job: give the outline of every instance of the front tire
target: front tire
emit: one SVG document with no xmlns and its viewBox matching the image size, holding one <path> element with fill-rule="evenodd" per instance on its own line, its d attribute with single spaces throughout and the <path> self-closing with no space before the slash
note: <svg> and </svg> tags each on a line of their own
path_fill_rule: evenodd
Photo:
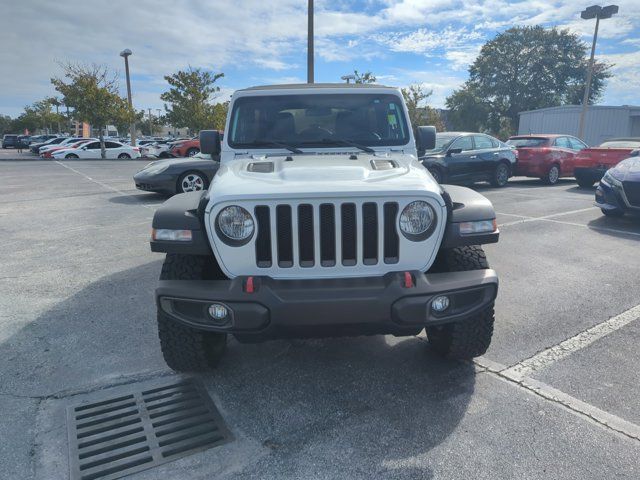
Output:
<svg viewBox="0 0 640 480">
<path fill-rule="evenodd" d="M 558 183 L 560 176 L 560 168 L 558 164 L 553 164 L 549 169 L 545 177 L 540 178 L 545 184 L 550 185 L 554 185 Z"/>
<path fill-rule="evenodd" d="M 126 153 L 122 153 L 118 155 L 119 160 L 120 159 L 129 159 L 132 157 L 128 154 Z"/>
<path fill-rule="evenodd" d="M 177 183 L 177 192 L 182 193 L 206 190 L 208 187 L 208 180 L 205 175 L 198 171 L 189 171 L 180 176 Z"/>
<path fill-rule="evenodd" d="M 74 154 L 68 154 L 64 157 L 67 159 L 75 159 L 79 158 L 78 155 Z"/>
<path fill-rule="evenodd" d="M 601 211 L 605 216 L 617 218 L 624 216 L 624 211 L 622 210 L 616 209 L 610 210 L 612 209 L 606 210 L 608 209 L 601 209 Z"/>
<path fill-rule="evenodd" d="M 186 153 L 187 157 L 192 157 L 201 151 L 197 148 L 189 148 Z"/>
<path fill-rule="evenodd" d="M 444 175 L 441 169 L 437 167 L 429 167 L 428 170 L 436 182 L 439 184 L 443 183 L 444 179 Z"/>
<path fill-rule="evenodd" d="M 210 370 L 218 364 L 226 349 L 227 334 L 223 333 L 216 333 L 197 330 L 183 325 L 171 319 L 162 311 L 158 309 L 157 320 L 161 350 L 165 361 L 170 368 L 177 372 L 200 371 Z M 207 257 L 175 254 L 167 254 L 160 277 L 161 280 L 202 280 L 208 277 L 209 266 Z"/>
<path fill-rule="evenodd" d="M 429 343 L 436 352 L 445 357 L 453 359 L 470 359 L 484 354 L 490 345 L 494 327 L 494 307 L 493 303 L 483 310 L 460 322 L 439 326 L 427 327 L 426 332 Z M 461 271 L 480 270 L 489 268 L 485 253 L 480 246 L 466 246 L 446 250 L 440 253 L 437 260 L 438 266 L 438 271 Z"/>
<path fill-rule="evenodd" d="M 587 189 L 591 189 L 593 186 L 595 182 L 592 180 L 578 176 L 576 176 L 576 180 L 579 187 L 582 188 Z"/>
</svg>

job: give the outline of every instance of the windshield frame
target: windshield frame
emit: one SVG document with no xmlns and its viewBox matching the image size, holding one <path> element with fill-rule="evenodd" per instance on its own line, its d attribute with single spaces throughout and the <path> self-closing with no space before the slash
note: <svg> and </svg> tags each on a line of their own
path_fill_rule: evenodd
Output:
<svg viewBox="0 0 640 480">
<path fill-rule="evenodd" d="M 404 136 L 398 141 L 384 141 L 384 143 L 373 143 L 369 141 L 364 142 L 360 139 L 353 139 L 354 143 L 359 143 L 378 151 L 415 149 L 415 143 L 413 133 L 410 126 L 407 108 L 401 95 L 395 89 L 387 88 L 371 88 L 349 91 L 333 88 L 317 88 L 307 90 L 298 88 L 284 89 L 280 92 L 262 90 L 244 91 L 242 95 L 233 98 L 230 109 L 225 130 L 228 134 L 224 136 L 223 145 L 223 150 L 262 151 L 286 151 L 290 153 L 286 148 L 278 147 L 255 147 L 248 143 L 233 142 L 232 135 L 233 126 L 238 106 L 250 98 L 261 97 L 269 98 L 287 96 L 301 96 L 299 97 L 342 95 L 349 97 L 356 95 L 385 96 L 393 97 L 394 102 L 398 108 L 399 119 L 402 123 L 401 127 L 404 131 Z M 358 147 L 346 145 L 341 138 L 336 138 L 335 145 L 323 141 L 311 142 L 305 141 L 293 142 L 289 145 L 298 148 L 307 153 L 320 150 L 325 151 L 332 151 L 359 150 Z M 266 137 L 265 142 L 271 141 Z"/>
</svg>

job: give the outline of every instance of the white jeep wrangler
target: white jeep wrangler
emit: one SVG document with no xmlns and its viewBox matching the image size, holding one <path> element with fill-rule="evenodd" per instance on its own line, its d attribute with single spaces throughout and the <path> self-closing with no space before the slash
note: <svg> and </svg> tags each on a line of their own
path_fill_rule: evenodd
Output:
<svg viewBox="0 0 640 480">
<path fill-rule="evenodd" d="M 255 87 L 235 92 L 230 105 L 224 139 L 215 130 L 200 133 L 201 152 L 220 155 L 222 165 L 207 191 L 178 194 L 163 204 L 154 215 L 151 250 L 167 253 L 156 294 L 160 343 L 166 363 L 177 372 L 213 368 L 224 351 L 228 333 L 245 343 L 276 338 L 373 334 L 416 335 L 425 329 L 431 346 L 448 357 L 469 358 L 483 354 L 490 344 L 494 320 L 493 307 L 498 285 L 497 274 L 489 269 L 481 244 L 499 241 L 493 207 L 485 197 L 467 188 L 437 184 L 417 160 L 417 151 L 435 147 L 435 129 L 419 126 L 416 142 L 402 96 L 397 89 L 374 85 L 317 84 Z"/>
</svg>

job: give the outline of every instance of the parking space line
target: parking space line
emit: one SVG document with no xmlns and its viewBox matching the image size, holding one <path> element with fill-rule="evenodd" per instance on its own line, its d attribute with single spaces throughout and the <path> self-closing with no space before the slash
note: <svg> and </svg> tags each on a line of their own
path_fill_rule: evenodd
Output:
<svg viewBox="0 0 640 480">
<path fill-rule="evenodd" d="M 55 161 L 55 163 L 75 173 L 96 184 L 104 188 L 112 191 L 122 196 L 129 197 L 130 194 L 104 183 L 98 180 L 96 180 L 89 176 L 67 165 L 60 161 Z M 153 209 L 153 207 L 142 203 L 138 204 L 145 208 Z"/>
<path fill-rule="evenodd" d="M 506 367 L 483 357 L 474 359 L 474 363 L 482 372 L 494 377 L 542 398 L 568 410 L 579 417 L 587 420 L 605 429 L 616 432 L 636 441 L 640 441 L 640 426 L 585 402 L 540 381 L 527 377 L 520 378 L 510 374 Z"/>
<path fill-rule="evenodd" d="M 505 223 L 500 226 L 508 226 L 536 221 L 546 220 L 562 216 L 585 212 L 597 209 L 599 207 L 591 206 L 590 207 L 552 214 L 539 217 L 529 217 L 523 216 L 524 219 Z M 495 213 L 501 214 L 499 211 Z"/>
<path fill-rule="evenodd" d="M 572 337 L 542 351 L 533 356 L 505 369 L 501 373 L 517 381 L 560 360 L 631 323 L 631 322 L 640 318 L 640 304 L 626 311 L 588 329 Z"/>
</svg>

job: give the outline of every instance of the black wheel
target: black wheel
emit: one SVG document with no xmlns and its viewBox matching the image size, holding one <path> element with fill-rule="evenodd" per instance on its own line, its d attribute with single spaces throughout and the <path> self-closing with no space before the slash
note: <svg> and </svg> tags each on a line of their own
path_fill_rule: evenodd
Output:
<svg viewBox="0 0 640 480">
<path fill-rule="evenodd" d="M 463 321 L 441 326 L 427 327 L 426 332 L 429 343 L 435 351 L 446 357 L 454 359 L 470 359 L 484 354 L 490 345 L 492 337 L 494 324 L 494 307 L 492 303 L 490 306 Z M 485 253 L 480 246 L 466 246 L 441 251 L 437 260 L 437 271 L 461 271 L 480 270 L 489 268 Z"/>
<path fill-rule="evenodd" d="M 191 157 L 195 155 L 201 151 L 197 148 L 189 148 L 186 153 L 187 157 Z"/>
<path fill-rule="evenodd" d="M 180 193 L 205 190 L 208 186 L 208 180 L 206 176 L 200 172 L 196 171 L 190 171 L 181 175 L 177 183 L 177 192 Z"/>
<path fill-rule="evenodd" d="M 118 158 L 121 159 L 129 159 L 131 158 L 129 154 L 125 153 L 122 153 L 118 155 Z"/>
<path fill-rule="evenodd" d="M 549 169 L 546 176 L 541 178 L 543 182 L 549 185 L 553 185 L 557 184 L 560 177 L 560 168 L 558 164 L 553 164 Z"/>
<path fill-rule="evenodd" d="M 621 217 L 624 215 L 624 211 L 616 209 L 615 210 L 611 210 L 601 209 L 602 213 L 606 216 L 611 217 Z"/>
<path fill-rule="evenodd" d="M 592 188 L 595 182 L 587 178 L 576 176 L 576 180 L 578 184 L 579 187 L 583 188 L 588 189 Z"/>
<path fill-rule="evenodd" d="M 508 182 L 510 174 L 510 167 L 506 163 L 502 162 L 496 166 L 494 171 L 493 176 L 490 182 L 492 186 L 497 187 L 504 187 Z"/>
<path fill-rule="evenodd" d="M 189 371 L 205 371 L 215 367 L 226 350 L 226 343 L 227 335 L 223 333 L 215 333 L 196 330 L 180 324 L 174 321 L 158 309 L 157 317 L 159 338 L 162 352 L 165 361 L 170 368 L 178 372 Z M 197 280 L 209 278 L 211 274 L 210 261 L 208 257 L 174 254 L 167 254 L 160 277 L 161 280 Z"/>
<path fill-rule="evenodd" d="M 70 159 L 75 159 L 79 158 L 78 155 L 74 154 L 70 154 L 72 153 L 65 155 L 65 158 Z"/>
<path fill-rule="evenodd" d="M 429 167 L 428 170 L 434 179 L 438 184 L 443 183 L 444 177 L 443 173 L 441 169 L 437 167 Z"/>
</svg>

